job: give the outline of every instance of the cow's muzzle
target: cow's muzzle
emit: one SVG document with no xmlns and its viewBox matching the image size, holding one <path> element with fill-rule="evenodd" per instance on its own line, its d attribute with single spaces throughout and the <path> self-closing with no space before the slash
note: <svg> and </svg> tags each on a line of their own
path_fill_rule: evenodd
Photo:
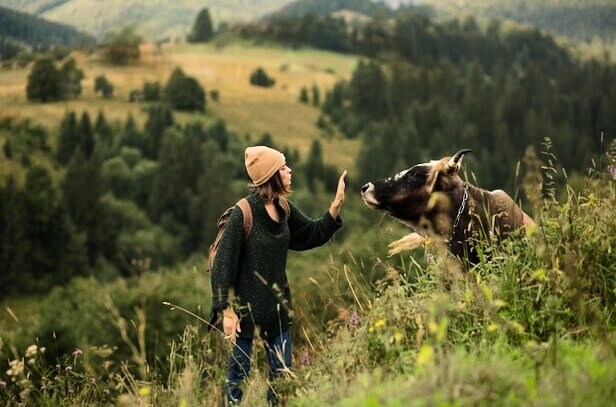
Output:
<svg viewBox="0 0 616 407">
<path fill-rule="evenodd" d="M 378 207 L 379 203 L 376 199 L 374 195 L 375 188 L 374 183 L 370 182 L 366 184 L 361 188 L 361 194 L 362 198 L 366 204 L 368 206 L 374 209 Z"/>
</svg>

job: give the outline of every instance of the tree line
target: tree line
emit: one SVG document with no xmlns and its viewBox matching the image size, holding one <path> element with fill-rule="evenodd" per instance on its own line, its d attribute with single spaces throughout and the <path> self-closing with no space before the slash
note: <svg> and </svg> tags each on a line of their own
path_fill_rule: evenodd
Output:
<svg viewBox="0 0 616 407">
<path fill-rule="evenodd" d="M 388 175 L 411 164 L 443 156 L 458 148 L 468 147 L 476 151 L 471 160 L 480 169 L 479 180 L 483 186 L 513 188 L 516 165 L 529 145 L 538 150 L 545 136 L 553 138 L 558 158 L 568 170 L 583 172 L 602 148 L 601 139 L 614 138 L 616 110 L 616 69 L 608 59 L 581 61 L 574 58 L 551 37 L 535 29 L 505 29 L 497 20 L 482 29 L 473 18 L 436 23 L 422 14 L 401 13 L 392 21 L 377 18 L 359 27 L 348 27 L 344 20 L 327 17 L 304 16 L 299 20 L 276 21 L 259 34 L 280 39 L 288 34 L 299 43 L 335 50 L 350 49 L 364 55 L 349 81 L 340 81 L 326 95 L 322 104 L 323 114 L 349 137 L 361 137 L 363 141 L 358 164 L 363 180 Z M 336 26 L 341 35 L 332 42 L 327 42 L 327 25 Z M 313 28 L 305 31 L 302 23 Z"/>
</svg>

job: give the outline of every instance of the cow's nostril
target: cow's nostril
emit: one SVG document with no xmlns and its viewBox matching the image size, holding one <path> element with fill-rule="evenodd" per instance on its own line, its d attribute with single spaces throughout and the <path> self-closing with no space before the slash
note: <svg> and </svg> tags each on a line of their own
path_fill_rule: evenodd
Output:
<svg viewBox="0 0 616 407">
<path fill-rule="evenodd" d="M 365 184 L 361 189 L 361 192 L 364 193 L 369 189 L 370 185 L 370 183 Z"/>
</svg>

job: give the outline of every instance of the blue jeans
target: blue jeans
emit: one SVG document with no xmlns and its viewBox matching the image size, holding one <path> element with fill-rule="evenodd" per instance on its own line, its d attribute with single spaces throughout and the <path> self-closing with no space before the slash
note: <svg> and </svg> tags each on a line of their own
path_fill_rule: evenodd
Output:
<svg viewBox="0 0 616 407">
<path fill-rule="evenodd" d="M 225 402 L 229 404 L 238 404 L 241 400 L 243 393 L 239 386 L 249 376 L 252 350 L 252 338 L 237 338 L 236 342 L 229 360 L 229 372 L 224 385 L 224 392 Z M 289 329 L 277 336 L 266 340 L 265 349 L 270 369 L 270 382 L 281 374 L 284 369 L 291 367 L 291 341 Z M 270 404 L 277 404 L 277 395 L 270 386 L 267 396 L 267 399 Z"/>
</svg>

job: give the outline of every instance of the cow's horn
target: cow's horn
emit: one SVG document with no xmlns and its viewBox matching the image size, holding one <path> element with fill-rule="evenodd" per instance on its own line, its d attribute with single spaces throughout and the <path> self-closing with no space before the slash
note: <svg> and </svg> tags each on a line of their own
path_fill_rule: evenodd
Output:
<svg viewBox="0 0 616 407">
<path fill-rule="evenodd" d="M 449 160 L 449 161 L 447 165 L 447 170 L 451 173 L 459 170 L 461 164 L 461 160 L 465 154 L 472 152 L 472 150 L 470 149 L 463 149 L 459 151 Z"/>
</svg>

